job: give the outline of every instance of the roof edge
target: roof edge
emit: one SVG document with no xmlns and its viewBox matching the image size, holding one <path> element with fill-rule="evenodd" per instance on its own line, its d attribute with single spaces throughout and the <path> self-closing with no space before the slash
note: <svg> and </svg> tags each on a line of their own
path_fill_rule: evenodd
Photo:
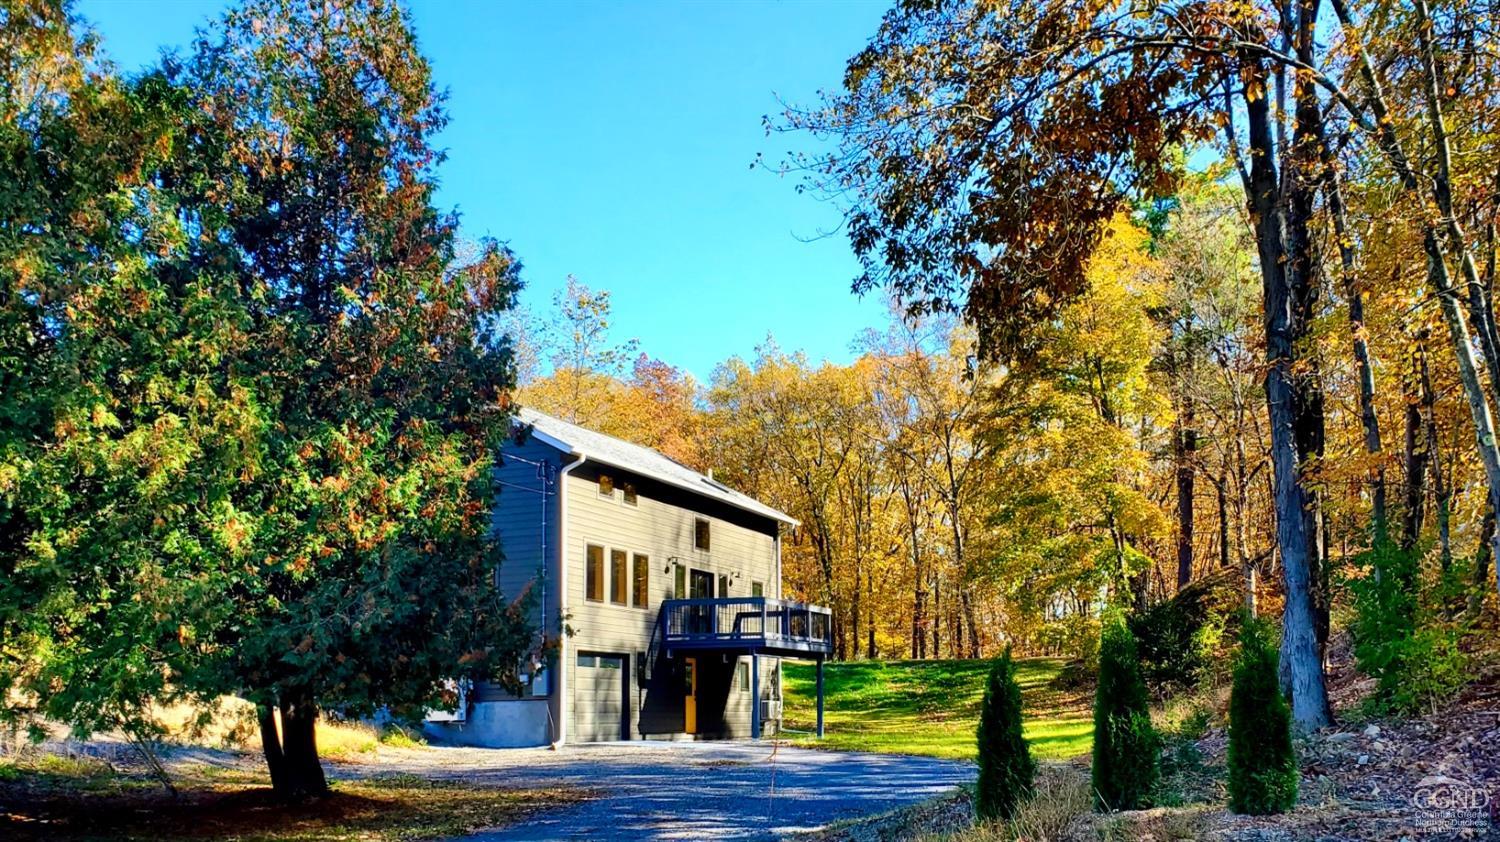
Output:
<svg viewBox="0 0 1500 842">
<path fill-rule="evenodd" d="M 801 525 L 801 521 L 751 497 L 764 511 L 749 507 L 731 498 L 710 495 L 688 483 L 662 474 L 658 474 L 589 454 L 586 450 L 538 429 L 535 425 L 516 418 L 515 422 L 528 430 L 528 435 L 560 451 L 581 457 L 586 460 L 639 474 L 680 489 L 707 500 L 712 500 L 795 528 Z M 736 494 L 748 497 L 741 492 L 731 489 Z M 638 447 L 645 447 L 629 442 L 625 443 Z M 609 434 L 597 433 L 603 437 Z"/>
</svg>

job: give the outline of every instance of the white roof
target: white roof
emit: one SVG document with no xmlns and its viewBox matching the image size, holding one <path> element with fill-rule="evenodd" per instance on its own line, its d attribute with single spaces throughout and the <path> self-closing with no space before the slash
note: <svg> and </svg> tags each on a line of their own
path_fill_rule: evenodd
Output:
<svg viewBox="0 0 1500 842">
<path fill-rule="evenodd" d="M 529 408 L 520 407 L 516 415 L 517 422 L 532 428 L 532 434 L 545 443 L 564 451 L 585 456 L 588 461 L 606 464 L 793 526 L 800 524 L 796 519 L 689 468 L 657 451 L 579 426 Z"/>
</svg>

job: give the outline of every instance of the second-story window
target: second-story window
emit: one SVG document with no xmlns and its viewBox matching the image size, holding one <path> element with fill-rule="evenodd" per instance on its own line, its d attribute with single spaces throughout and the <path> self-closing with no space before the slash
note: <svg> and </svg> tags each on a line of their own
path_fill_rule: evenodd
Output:
<svg viewBox="0 0 1500 842">
<path fill-rule="evenodd" d="M 648 607 L 649 597 L 649 557 L 643 554 L 635 554 L 633 558 L 632 596 L 634 606 L 642 608 Z"/>
<path fill-rule="evenodd" d="M 635 484 L 628 482 L 622 483 L 622 494 L 623 502 L 628 505 L 634 506 L 638 504 L 638 497 Z"/>
<path fill-rule="evenodd" d="M 613 498 L 614 488 L 614 481 L 612 475 L 600 474 L 598 480 L 598 491 L 601 496 L 609 497 Z"/>
<path fill-rule="evenodd" d="M 751 586 L 751 595 L 754 597 L 764 597 L 764 583 L 757 581 L 752 581 Z"/>
<path fill-rule="evenodd" d="M 705 551 L 710 551 L 710 523 L 707 519 L 700 518 L 695 519 L 694 534 L 694 546 L 696 550 Z"/>
<path fill-rule="evenodd" d="M 627 556 L 626 550 L 611 550 L 610 581 L 610 601 L 616 604 L 625 605 L 627 596 L 626 562 Z"/>
<path fill-rule="evenodd" d="M 586 548 L 586 582 L 585 597 L 591 601 L 604 601 L 604 548 L 599 545 L 588 544 Z"/>
</svg>

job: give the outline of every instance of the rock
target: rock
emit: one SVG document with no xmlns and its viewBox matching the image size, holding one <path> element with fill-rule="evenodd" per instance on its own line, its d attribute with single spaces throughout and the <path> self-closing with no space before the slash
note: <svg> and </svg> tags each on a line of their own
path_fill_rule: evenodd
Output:
<svg viewBox="0 0 1500 842">
<path fill-rule="evenodd" d="M 1360 755 L 1357 760 L 1358 765 L 1366 765 L 1369 761 L 1369 755 Z"/>
<path fill-rule="evenodd" d="M 1377 737 L 1381 732 L 1379 725 L 1371 724 L 1364 729 L 1364 737 L 1371 738 Z"/>
<path fill-rule="evenodd" d="M 1356 735 L 1350 732 L 1340 732 L 1332 734 L 1328 738 L 1329 742 L 1341 744 L 1346 743 L 1354 739 Z"/>
</svg>

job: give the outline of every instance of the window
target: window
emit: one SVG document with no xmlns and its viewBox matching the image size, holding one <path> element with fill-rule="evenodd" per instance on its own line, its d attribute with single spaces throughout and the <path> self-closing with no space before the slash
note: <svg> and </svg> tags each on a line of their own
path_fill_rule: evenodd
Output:
<svg viewBox="0 0 1500 842">
<path fill-rule="evenodd" d="M 619 656 L 598 656 L 597 660 L 598 668 L 608 670 L 620 670 L 623 666 L 623 658 Z"/>
<path fill-rule="evenodd" d="M 644 608 L 649 607 L 649 557 L 643 554 L 635 554 L 633 560 L 633 604 L 637 607 Z"/>
<path fill-rule="evenodd" d="M 726 574 L 721 574 L 718 579 L 719 583 L 718 588 L 720 597 L 729 597 L 729 591 L 730 577 Z"/>
<path fill-rule="evenodd" d="M 602 546 L 590 544 L 586 549 L 586 598 L 591 601 L 604 601 L 604 550 Z"/>
<path fill-rule="evenodd" d="M 695 520 L 694 545 L 695 549 L 702 551 L 710 551 L 710 521 L 700 518 Z"/>
<path fill-rule="evenodd" d="M 581 668 L 594 668 L 599 666 L 599 658 L 593 655 L 579 654 L 577 658 L 577 665 Z"/>
<path fill-rule="evenodd" d="M 636 488 L 634 484 L 630 482 L 625 482 L 622 487 L 623 491 L 623 502 L 633 506 L 637 505 L 638 499 Z"/>
<path fill-rule="evenodd" d="M 686 597 L 686 569 L 684 565 L 679 564 L 675 566 L 674 577 L 674 598 L 678 599 L 682 599 Z"/>
<path fill-rule="evenodd" d="M 751 588 L 751 595 L 754 597 L 764 597 L 764 584 L 759 581 L 752 581 Z"/>
<path fill-rule="evenodd" d="M 598 480 L 598 488 L 600 496 L 613 497 L 614 487 L 614 481 L 612 476 L 605 474 L 600 474 Z"/>
<path fill-rule="evenodd" d="M 611 551 L 610 598 L 611 602 L 622 605 L 626 604 L 627 594 L 626 563 L 627 555 L 626 551 L 617 549 Z"/>
<path fill-rule="evenodd" d="M 750 682 L 748 664 L 741 660 L 737 665 L 736 677 L 738 687 L 741 692 L 748 692 L 750 688 Z"/>
</svg>

